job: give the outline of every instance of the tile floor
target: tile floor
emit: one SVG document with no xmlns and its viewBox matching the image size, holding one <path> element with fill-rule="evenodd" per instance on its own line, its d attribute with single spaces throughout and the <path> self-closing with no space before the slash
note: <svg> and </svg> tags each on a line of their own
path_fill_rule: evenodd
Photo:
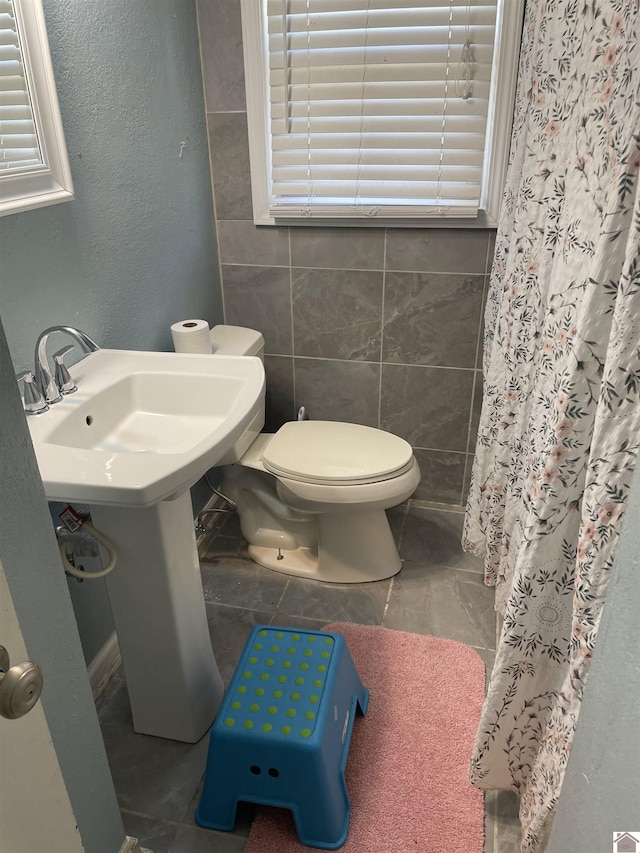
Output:
<svg viewBox="0 0 640 853">
<path fill-rule="evenodd" d="M 483 586 L 480 561 L 463 553 L 459 543 L 463 520 L 462 511 L 411 502 L 388 512 L 404 565 L 402 571 L 391 580 L 359 585 L 339 586 L 280 575 L 250 562 L 235 516 L 218 516 L 224 521 L 199 539 L 202 578 L 212 640 L 223 679 L 228 684 L 251 627 L 259 623 L 318 628 L 331 621 L 348 621 L 378 625 L 458 640 L 474 646 L 490 669 L 493 662 L 496 639 L 496 621 L 491 590 Z M 127 833 L 155 853 L 242 853 L 252 817 L 252 806 L 241 807 L 235 833 L 219 833 L 197 828 L 193 816 L 205 767 L 208 737 L 193 746 L 133 733 L 125 679 L 116 674 L 97 704 L 109 761 Z M 517 853 L 519 833 L 516 798 L 508 792 L 491 792 L 485 797 L 486 833 L 484 853 Z"/>
</svg>

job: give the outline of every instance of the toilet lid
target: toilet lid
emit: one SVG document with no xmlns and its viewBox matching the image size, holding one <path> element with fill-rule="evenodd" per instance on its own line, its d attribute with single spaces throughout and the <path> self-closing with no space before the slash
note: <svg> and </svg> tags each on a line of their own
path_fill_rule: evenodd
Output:
<svg viewBox="0 0 640 853">
<path fill-rule="evenodd" d="M 273 474 L 301 481 L 336 485 L 375 482 L 398 475 L 411 466 L 413 459 L 413 450 L 406 441 L 390 433 L 374 428 L 349 423 L 318 421 L 301 421 L 284 424 L 268 443 L 263 455 L 263 465 Z"/>
</svg>

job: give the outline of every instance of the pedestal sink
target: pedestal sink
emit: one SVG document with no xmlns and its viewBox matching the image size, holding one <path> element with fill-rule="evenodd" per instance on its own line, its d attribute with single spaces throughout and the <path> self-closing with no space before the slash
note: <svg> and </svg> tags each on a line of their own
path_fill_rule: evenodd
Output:
<svg viewBox="0 0 640 853">
<path fill-rule="evenodd" d="M 264 370 L 259 358 L 147 352 L 99 349 L 70 369 L 78 389 L 42 414 L 27 418 L 48 500 L 89 504 L 94 525 L 110 539 L 117 551 L 117 566 L 106 578 L 131 701 L 134 726 L 137 732 L 188 742 L 199 741 L 212 723 L 223 696 L 223 686 L 212 651 L 200 576 L 189 488 L 211 467 L 216 464 L 247 431 L 258 433 L 264 422 Z"/>
</svg>

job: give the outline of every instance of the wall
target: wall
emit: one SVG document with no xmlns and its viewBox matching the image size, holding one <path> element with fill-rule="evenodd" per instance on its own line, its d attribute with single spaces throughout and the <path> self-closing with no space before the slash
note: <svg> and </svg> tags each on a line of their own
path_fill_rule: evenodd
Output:
<svg viewBox="0 0 640 853">
<path fill-rule="evenodd" d="M 255 227 L 252 220 L 246 110 L 239 0 L 198 0 L 197 7 L 226 323 L 259 328 L 266 340 L 268 428 L 276 428 L 304 405 L 311 418 L 352 421 L 386 429 L 404 437 L 414 446 L 423 476 L 415 498 L 456 504 L 462 503 L 468 487 L 481 393 L 479 338 L 486 275 L 492 255 L 492 232 L 473 230 Z"/>
<path fill-rule="evenodd" d="M 609 851 L 614 832 L 630 832 L 640 842 L 640 802 L 637 773 L 640 766 L 640 703 L 640 665 L 638 659 L 638 637 L 640 633 L 640 587 L 638 580 L 640 569 L 640 476 L 636 470 L 602 615 L 597 642 L 547 853 L 563 853 L 567 851 Z"/>
<path fill-rule="evenodd" d="M 170 324 L 186 316 L 202 316 L 212 322 L 221 314 L 210 193 L 194 5 L 190 2 L 173 3 L 168 0 L 142 0 L 133 4 L 122 0 L 107 4 L 45 0 L 44 7 L 76 197 L 75 201 L 1 218 L 0 225 L 2 260 L 0 306 L 16 371 L 31 366 L 36 335 L 50 324 L 71 323 L 89 332 L 101 345 L 137 349 L 171 349 Z M 189 139 L 180 159 L 181 141 Z"/>
<path fill-rule="evenodd" d="M 146 0 L 87 3 L 82 0 L 45 0 L 44 6 L 64 128 L 76 193 L 75 201 L 0 218 L 0 307 L 15 370 L 32 368 L 35 339 L 40 331 L 52 324 L 75 324 L 107 347 L 160 350 L 172 349 L 169 327 L 176 320 L 192 316 L 203 317 L 212 324 L 222 319 L 222 313 L 194 1 Z M 103 581 L 72 582 L 75 606 L 88 659 L 113 629 Z"/>
</svg>

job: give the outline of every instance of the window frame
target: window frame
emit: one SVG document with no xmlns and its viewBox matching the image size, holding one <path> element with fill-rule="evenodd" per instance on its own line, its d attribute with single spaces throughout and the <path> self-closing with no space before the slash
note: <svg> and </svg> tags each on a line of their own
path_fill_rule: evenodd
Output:
<svg viewBox="0 0 640 853">
<path fill-rule="evenodd" d="M 273 217 L 269 212 L 270 149 L 269 82 L 265 52 L 266 36 L 262 8 L 264 0 L 241 0 L 245 83 L 254 225 L 337 227 L 496 228 L 499 220 L 508 160 L 525 0 L 498 0 L 495 44 L 492 68 L 490 101 L 487 140 L 485 155 L 483 191 L 477 216 L 464 218 L 442 217 L 417 218 L 413 216 L 388 218 L 360 216 L 335 218 L 317 217 Z"/>
<path fill-rule="evenodd" d="M 47 36 L 46 25 L 41 0 L 14 0 L 15 17 L 18 31 L 23 62 L 42 162 L 38 165 L 25 166 L 0 172 L 0 216 L 19 212 L 74 199 L 73 183 L 66 146 Z"/>
</svg>

